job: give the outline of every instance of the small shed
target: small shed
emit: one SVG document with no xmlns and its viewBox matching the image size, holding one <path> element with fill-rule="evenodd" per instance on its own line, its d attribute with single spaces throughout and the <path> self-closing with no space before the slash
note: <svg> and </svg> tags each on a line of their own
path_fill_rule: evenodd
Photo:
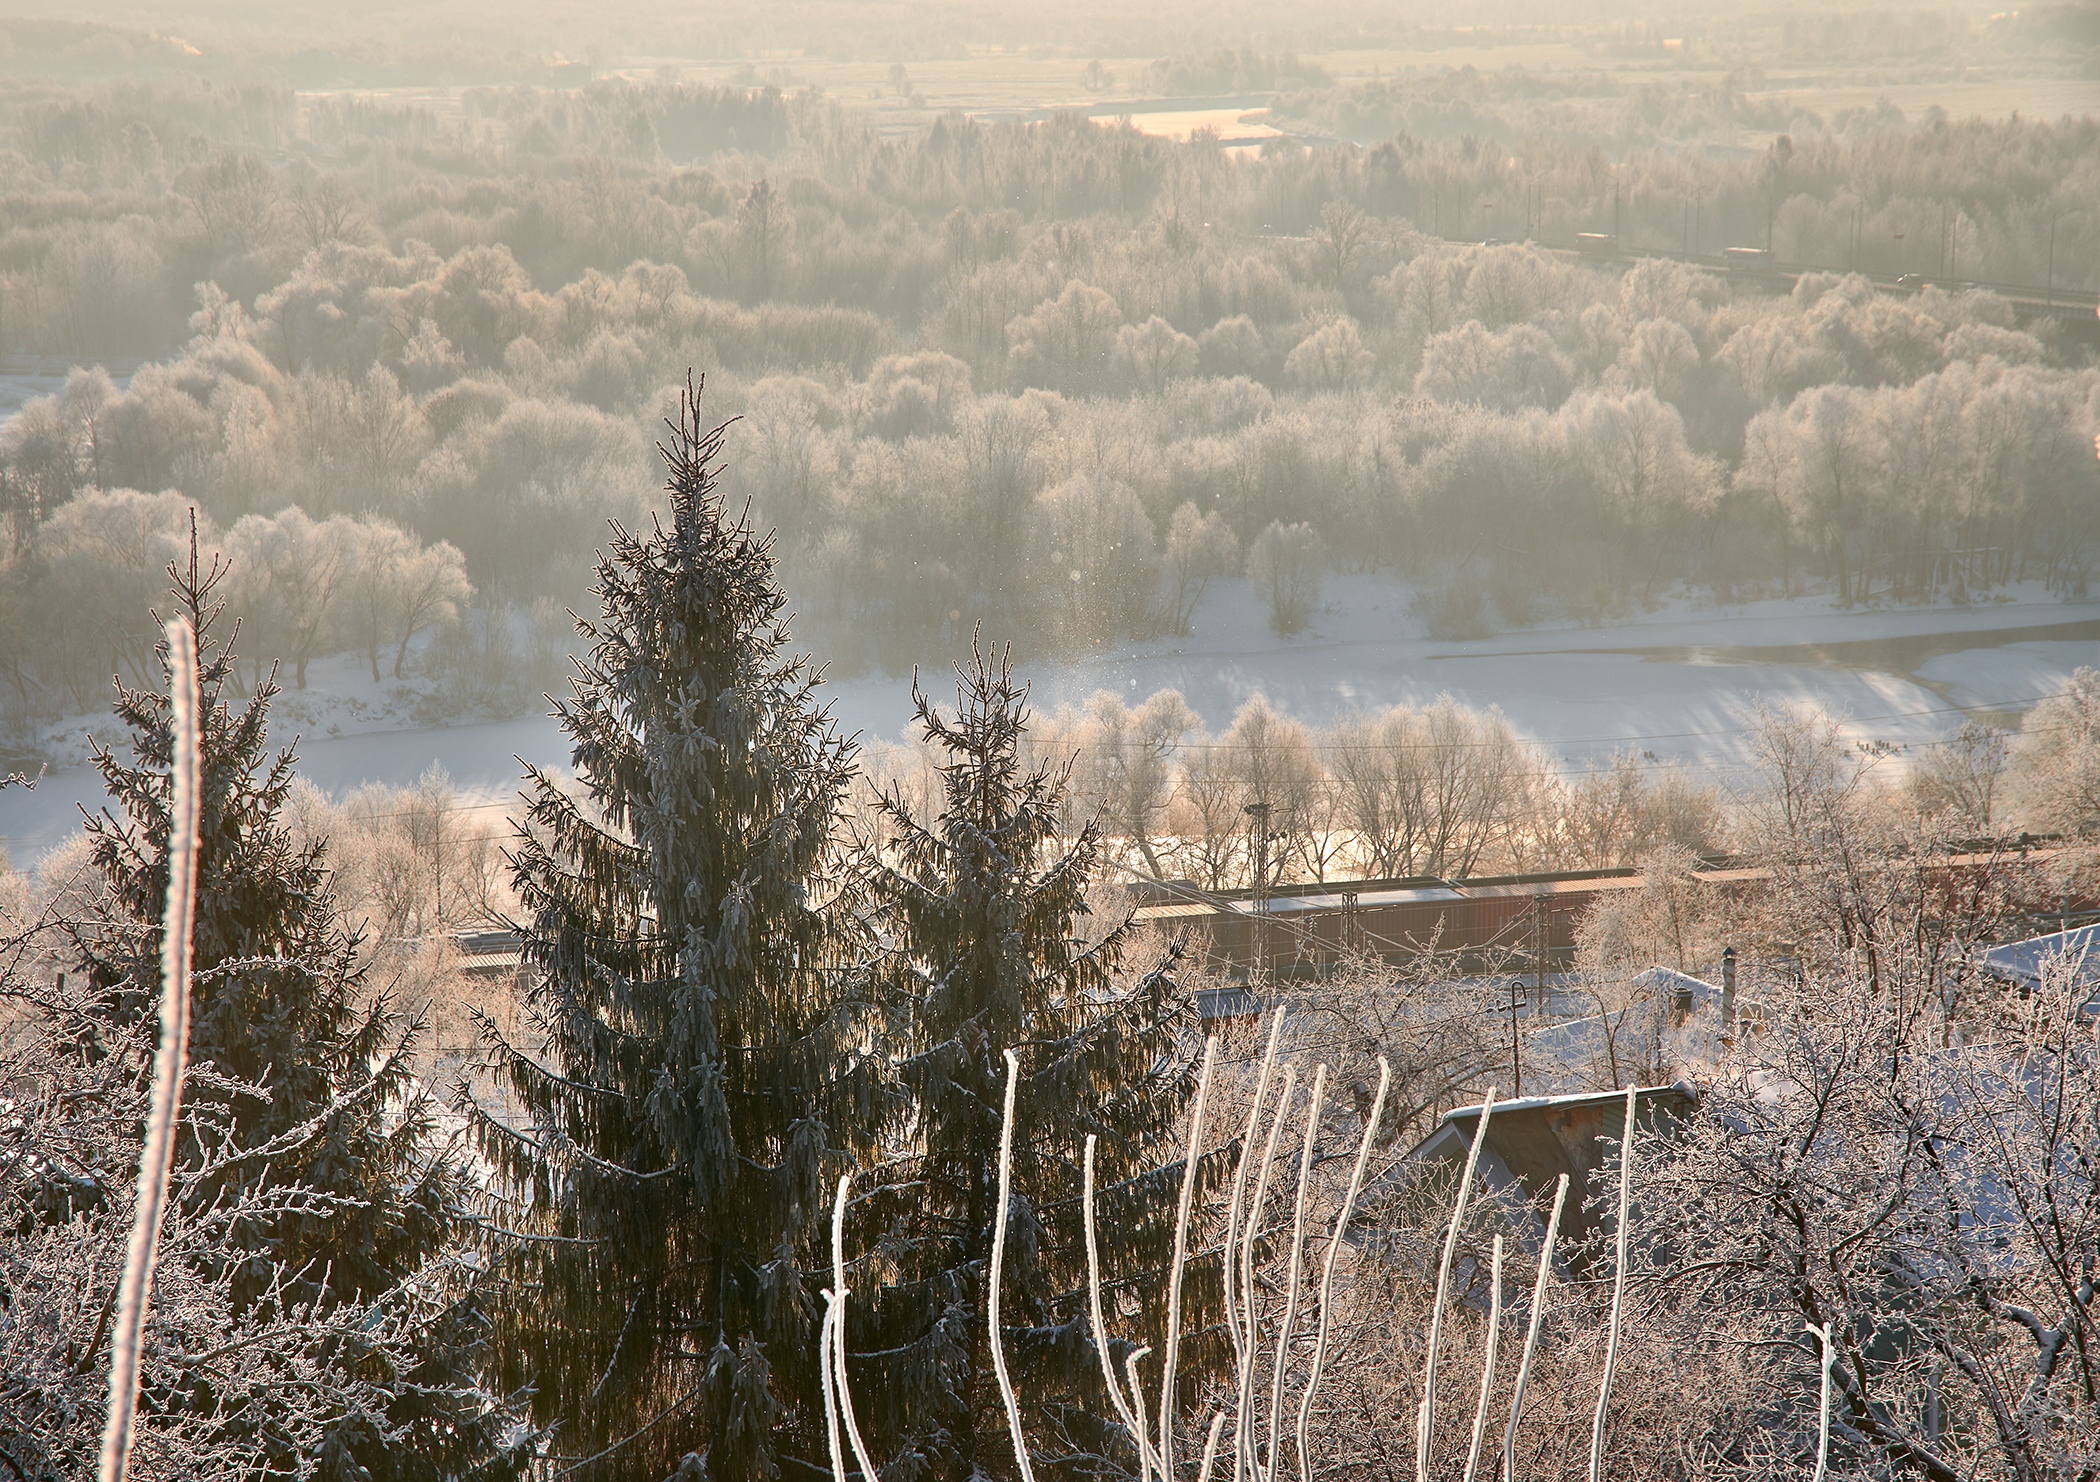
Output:
<svg viewBox="0 0 2100 1482">
<path fill-rule="evenodd" d="M 1612 1221 L 1612 1213 L 1582 1207 L 1600 1174 L 1617 1170 L 1616 1150 L 1623 1138 L 1626 1091 L 1615 1091 L 1523 1098 L 1494 1104 L 1479 1158 L 1480 1176 L 1493 1191 L 1517 1189 L 1536 1206 L 1549 1208 L 1558 1175 L 1569 1175 L 1570 1189 L 1561 1224 L 1562 1244 L 1571 1246 Z M 1476 1104 L 1447 1111 L 1436 1128 L 1408 1154 L 1409 1162 L 1448 1161 L 1462 1166 L 1480 1122 L 1482 1107 Z M 1659 1136 L 1689 1117 L 1698 1105 L 1698 1094 L 1689 1084 L 1641 1087 L 1636 1093 L 1636 1127 L 1642 1133 Z"/>
</svg>

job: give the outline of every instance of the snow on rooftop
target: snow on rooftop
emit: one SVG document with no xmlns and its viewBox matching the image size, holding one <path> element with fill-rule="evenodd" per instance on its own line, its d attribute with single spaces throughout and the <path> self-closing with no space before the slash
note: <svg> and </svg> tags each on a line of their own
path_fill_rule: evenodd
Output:
<svg viewBox="0 0 2100 1482">
<path fill-rule="evenodd" d="M 1981 970 L 2024 987 L 2033 988 L 2041 986 L 2045 972 L 2065 971 L 2074 985 L 2100 990 L 2100 923 L 2093 924 L 1984 949 L 1977 954 L 1977 964 Z"/>
</svg>

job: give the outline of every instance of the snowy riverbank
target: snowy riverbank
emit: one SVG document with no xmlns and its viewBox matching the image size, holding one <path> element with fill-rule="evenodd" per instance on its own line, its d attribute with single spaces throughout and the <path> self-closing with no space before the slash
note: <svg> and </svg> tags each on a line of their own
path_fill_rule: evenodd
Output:
<svg viewBox="0 0 2100 1482">
<path fill-rule="evenodd" d="M 1597 764 L 1623 748 L 1687 766 L 1725 783 L 1742 777 L 1748 757 L 1743 720 L 1760 700 L 1810 702 L 1839 717 L 1855 738 L 1915 747 L 1944 737 L 1967 714 L 1987 714 L 2009 722 L 2062 685 L 2078 664 L 2100 665 L 2100 602 L 2060 602 L 2035 589 L 2007 602 L 1841 611 L 1824 598 L 1702 607 L 1683 603 L 1612 626 L 1534 628 L 1467 642 L 1431 641 L 1409 609 L 1409 589 L 1369 577 L 1336 577 L 1312 629 L 1292 639 L 1277 638 L 1244 582 L 1224 582 L 1204 600 L 1191 638 L 1124 645 L 1074 662 L 1029 665 L 1035 706 L 1053 711 L 1107 687 L 1136 700 L 1161 688 L 1178 688 L 1213 730 L 1225 728 L 1237 706 L 1258 692 L 1301 720 L 1322 725 L 1354 709 L 1425 703 L 1445 692 L 1474 707 L 1499 706 L 1517 728 L 1570 770 Z M 416 726 L 398 691 L 365 683 L 355 658 L 314 665 L 310 690 L 280 700 L 280 733 L 300 733 L 301 772 L 336 797 L 367 782 L 410 783 L 434 762 L 449 770 L 462 802 L 501 810 L 516 793 L 519 758 L 560 767 L 567 752 L 552 721 L 541 716 L 439 727 Z M 0 793 L 0 840 L 24 866 L 66 835 L 100 795 L 92 770 L 73 765 L 47 776 L 33 793 Z M 908 676 L 869 676 L 831 685 L 835 712 L 846 729 L 898 739 L 910 716 Z M 949 689 L 931 665 L 924 681 L 937 699 Z M 101 715 L 77 723 L 101 736 L 112 723 Z"/>
</svg>

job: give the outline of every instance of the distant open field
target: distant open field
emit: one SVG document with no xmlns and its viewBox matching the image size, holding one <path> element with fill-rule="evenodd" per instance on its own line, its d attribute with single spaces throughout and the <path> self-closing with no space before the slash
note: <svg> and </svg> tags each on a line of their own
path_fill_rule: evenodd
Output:
<svg viewBox="0 0 2100 1482">
<path fill-rule="evenodd" d="M 1134 125 L 1146 133 L 1178 139 L 1203 126 L 1250 140 L 1283 131 L 1240 108 L 1177 110 L 1161 106 L 1149 58 L 1046 55 L 1039 49 L 979 48 L 965 56 L 910 62 L 901 92 L 888 62 L 843 61 L 786 52 L 733 62 L 643 56 L 611 65 L 608 71 L 635 78 L 670 75 L 715 84 L 768 82 L 786 88 L 813 87 L 869 110 L 882 127 L 896 132 L 922 127 L 943 111 L 1002 116 L 1075 108 L 1112 120 L 1126 104 Z M 1724 61 L 1691 53 L 1672 59 L 1648 53 L 1623 58 L 1582 43 L 1523 41 L 1505 45 L 1347 50 L 1311 53 L 1303 58 L 1343 84 L 1464 69 L 1491 72 L 1516 69 L 1573 79 L 1595 79 L 1598 95 L 1615 94 L 1633 86 L 1689 87 L 1717 85 L 1729 74 Z M 1887 100 L 1911 116 L 1937 105 L 1951 117 L 2080 116 L 2100 112 L 2100 81 L 2052 76 L 1974 76 L 1930 82 L 1880 80 L 1855 65 L 1814 72 L 1792 69 L 1746 96 L 1775 99 L 1826 118 Z M 1089 62 L 1098 60 L 1106 84 L 1090 90 L 1084 83 Z M 414 91 L 428 102 L 432 89 Z"/>
<path fill-rule="evenodd" d="M 1839 81 L 1788 78 L 1785 85 L 1745 94 L 1752 99 L 1774 96 L 1827 118 L 1850 108 L 1873 108 L 1884 99 L 1914 118 L 1935 105 L 1952 118 L 1977 117 L 2000 120 L 2015 113 L 2034 118 L 2078 117 L 2100 112 L 2100 82 L 2078 79 L 2009 78 L 1996 80 L 1862 85 Z"/>
</svg>

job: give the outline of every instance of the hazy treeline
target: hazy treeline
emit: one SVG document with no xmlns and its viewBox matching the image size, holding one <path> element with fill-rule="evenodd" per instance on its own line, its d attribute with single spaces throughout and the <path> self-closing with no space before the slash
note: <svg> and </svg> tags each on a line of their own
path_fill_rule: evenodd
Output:
<svg viewBox="0 0 2100 1482">
<path fill-rule="evenodd" d="M 524 633 L 535 602 L 568 599 L 608 518 L 639 519 L 650 504 L 649 445 L 688 366 L 744 421 L 726 476 L 779 531 L 783 568 L 812 643 L 851 668 L 949 651 L 980 619 L 1053 653 L 1188 627 L 1208 582 L 1247 575 L 1285 633 L 1315 620 L 1325 571 L 1362 569 L 1413 582 L 1431 632 L 1455 637 L 1561 614 L 1594 620 L 1690 587 L 1727 596 L 1821 590 L 1847 601 L 1973 596 L 2011 580 L 2082 592 L 2096 532 L 2095 381 L 2087 352 L 1982 291 L 1881 295 L 1863 278 L 1808 274 L 1788 297 L 1675 262 L 1599 263 L 1531 245 L 1455 245 L 1431 235 L 1531 232 L 1547 245 L 1622 214 L 1626 242 L 1664 235 L 1695 199 L 1704 246 L 1773 236 L 1781 257 L 1889 272 L 1890 222 L 1935 239 L 1946 206 L 1958 274 L 2039 280 L 2037 249 L 2055 222 L 2059 279 L 2090 273 L 2099 218 L 2064 209 L 2094 182 L 2093 123 L 1896 123 L 1779 142 L 1757 158 L 1636 150 L 1621 161 L 1553 137 L 1223 150 L 1065 118 L 1037 126 L 944 119 L 904 139 L 809 94 L 602 82 L 577 91 L 469 90 L 459 116 L 245 88 L 16 94 L 5 110 L 10 228 L 0 247 L 0 349 L 169 355 L 117 384 L 89 372 L 0 432 L 9 540 L 0 598 L 17 617 L 8 708 L 17 724 L 67 711 L 135 636 L 81 634 L 80 611 L 119 631 L 142 608 L 80 590 L 65 561 L 63 509 L 81 491 L 175 491 L 229 540 L 249 516 L 407 542 L 339 569 L 444 571 L 439 601 L 406 576 L 384 624 L 342 607 L 263 620 L 279 653 L 360 650 L 400 672 L 419 628 L 446 624 L 473 592 L 482 634 Z"/>
<path fill-rule="evenodd" d="M 1626 751 L 1599 765 L 1570 768 L 1517 735 L 1498 711 L 1477 711 L 1445 698 L 1421 709 L 1399 706 L 1322 728 L 1306 726 L 1256 697 L 1215 733 L 1171 690 L 1134 705 L 1106 690 L 1085 704 L 1038 717 L 1029 745 L 1046 762 L 1071 768 L 1065 823 L 1073 832 L 1091 820 L 1126 876 L 1186 877 L 1209 889 L 1250 883 L 1257 841 L 1249 806 L 1266 807 L 1266 867 L 1270 881 L 1428 876 L 1442 878 L 1645 864 L 1658 858 L 1757 853 L 1772 821 L 1749 791 Z M 1971 720 L 1945 740 L 1891 763 L 1886 746 L 1846 742 L 1828 716 L 1783 707 L 1744 717 L 1752 734 L 1769 738 L 1812 732 L 1819 747 L 1859 772 L 1858 800 L 1897 831 L 1922 829 L 1942 839 L 1979 841 L 2027 833 L 2084 837 L 2100 834 L 2100 674 L 2081 668 L 2063 693 L 2042 702 L 2014 734 Z M 876 744 L 866 756 L 869 789 L 895 791 L 931 821 L 940 779 L 923 749 Z"/>
<path fill-rule="evenodd" d="M 524 3 L 494 13 L 473 7 L 433 14 L 425 7 L 384 3 L 349 15 L 314 9 L 255 16 L 205 7 L 156 11 L 151 33 L 121 7 L 90 3 L 53 18 L 0 22 L 0 74 L 73 78 L 148 70 L 209 79 L 263 73 L 308 87 L 433 86 L 475 81 L 576 83 L 608 57 L 751 58 L 740 71 L 751 78 L 796 82 L 811 63 L 954 62 L 991 53 L 994 66 L 1017 55 L 1066 68 L 1092 90 L 1224 91 L 1316 85 L 1322 69 L 1244 49 L 1246 41 L 1288 36 L 1301 51 L 1397 49 L 1417 53 L 1570 42 L 1597 60 L 1710 70 L 1720 66 L 1823 67 L 1843 57 L 1894 81 L 1996 73 L 2011 59 L 2037 75 L 2073 75 L 2098 41 L 2089 11 L 2063 0 L 1992 14 L 1891 8 L 1877 0 L 1804 9 L 1691 4 L 1660 17 L 1515 0 L 1477 17 L 1430 5 L 1331 0 L 1294 9 L 1288 29 L 1252 0 L 1166 3 L 1141 10 L 1082 0 L 1051 14 L 938 0 L 903 13 L 836 0 L 787 0 L 765 8 L 666 14 L 659 8 L 614 2 L 583 13 L 559 5 Z M 1194 37 L 1241 43 L 1216 55 L 1180 56 Z M 1109 73 L 1086 58 L 1122 59 Z M 1232 67 L 1234 51 L 1254 65 Z"/>
</svg>

